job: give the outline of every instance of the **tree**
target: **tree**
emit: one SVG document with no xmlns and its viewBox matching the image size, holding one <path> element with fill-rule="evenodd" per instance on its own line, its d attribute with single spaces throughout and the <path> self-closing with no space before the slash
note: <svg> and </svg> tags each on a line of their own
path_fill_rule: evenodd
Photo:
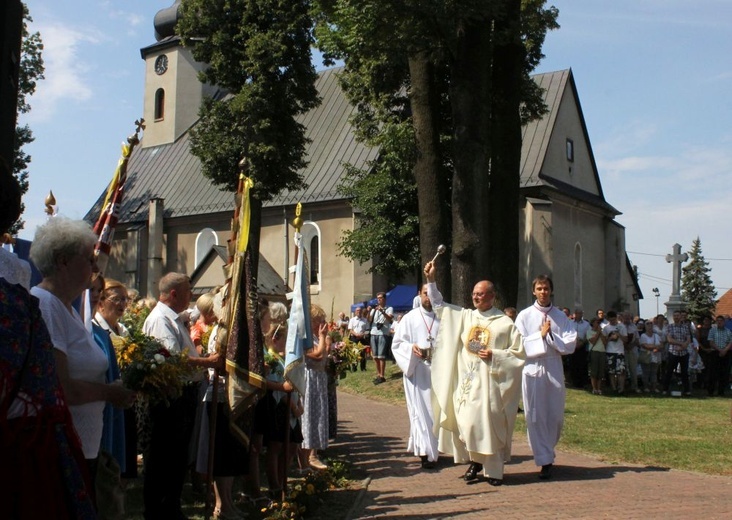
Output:
<svg viewBox="0 0 732 520">
<path fill-rule="evenodd" d="M 37 81 L 44 79 L 44 65 L 42 57 L 43 45 L 40 33 L 29 33 L 28 26 L 32 21 L 27 5 L 23 4 L 23 21 L 20 64 L 19 69 L 18 94 L 18 102 L 17 109 L 19 114 L 24 114 L 32 110 L 27 98 L 35 92 Z M 23 151 L 23 147 L 35 141 L 29 125 L 16 126 L 12 170 L 20 185 L 22 194 L 27 192 L 29 185 L 28 177 L 29 173 L 27 169 L 31 161 L 31 156 Z M 10 234 L 16 234 L 23 228 L 24 222 L 21 218 L 11 227 Z M 21 215 L 25 206 L 21 202 Z"/>
<path fill-rule="evenodd" d="M 698 323 L 704 316 L 712 316 L 716 305 L 716 298 L 717 294 L 709 274 L 711 270 L 702 253 L 701 242 L 698 236 L 693 242 L 689 254 L 690 262 L 682 268 L 682 299 L 687 302 L 687 309 L 690 317 Z"/>
<path fill-rule="evenodd" d="M 413 177 L 417 187 L 419 206 L 419 232 L 422 263 L 431 258 L 439 243 L 451 244 L 451 266 L 445 261 L 438 263 L 438 281 L 448 299 L 467 304 L 472 284 L 479 278 L 492 278 L 506 302 L 515 302 L 518 277 L 518 200 L 522 118 L 535 117 L 545 111 L 538 88 L 528 75 L 542 57 L 540 49 L 547 30 L 556 27 L 556 9 L 543 10 L 543 0 L 509 0 L 441 2 L 406 1 L 322 0 L 316 33 L 326 57 L 344 59 L 345 67 L 341 77 L 342 87 L 359 112 L 353 121 L 365 141 L 375 143 L 377 135 L 395 121 L 405 121 L 414 127 L 414 142 L 404 153 L 411 156 Z M 372 226 L 368 233 L 378 234 L 379 229 Z M 359 205 L 358 191 L 353 203 Z"/>
<path fill-rule="evenodd" d="M 381 157 L 367 170 L 360 170 L 351 166 L 346 166 L 347 171 L 344 184 L 339 187 L 339 193 L 353 201 L 357 217 L 355 229 L 345 230 L 338 245 L 340 254 L 362 263 L 374 260 L 368 271 L 385 275 L 390 286 L 397 282 L 406 274 L 413 274 L 415 265 L 419 265 L 419 237 L 414 231 L 417 226 L 417 190 L 414 186 L 409 156 L 402 151 L 412 149 L 411 144 L 414 138 L 411 126 L 404 124 L 390 126 L 379 134 Z"/>
<path fill-rule="evenodd" d="M 316 73 L 311 61 L 312 21 L 309 11 L 309 2 L 302 0 L 283 2 L 271 0 L 183 0 L 177 30 L 185 45 L 190 48 L 195 59 L 208 65 L 201 75 L 201 80 L 216 85 L 229 93 L 222 98 L 204 100 L 200 110 L 200 120 L 191 133 L 191 152 L 201 160 L 203 174 L 224 189 L 235 191 L 238 182 L 239 162 L 245 156 L 248 163 L 248 173 L 254 182 L 251 207 L 251 250 L 255 274 L 258 260 L 262 202 L 270 199 L 284 189 L 296 189 L 304 186 L 299 170 L 305 166 L 304 155 L 306 140 L 303 127 L 295 118 L 318 105 L 319 100 L 315 86 Z"/>
</svg>

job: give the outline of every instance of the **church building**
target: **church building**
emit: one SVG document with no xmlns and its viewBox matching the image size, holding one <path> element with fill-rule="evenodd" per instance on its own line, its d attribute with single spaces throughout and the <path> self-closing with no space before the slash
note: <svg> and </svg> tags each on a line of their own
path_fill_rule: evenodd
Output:
<svg viewBox="0 0 732 520">
<path fill-rule="evenodd" d="M 191 274 L 195 292 L 199 294 L 223 282 L 226 243 L 234 208 L 234 194 L 220 190 L 201 174 L 200 161 L 190 153 L 189 131 L 197 122 L 198 107 L 205 96 L 223 96 L 216 87 L 198 82 L 197 74 L 205 65 L 196 62 L 174 33 L 178 2 L 155 15 L 156 42 L 140 50 L 145 67 L 144 102 L 145 132 L 128 163 L 128 177 L 106 275 L 139 290 L 142 295 L 157 296 L 157 280 L 166 272 L 177 271 Z M 556 305 L 569 307 L 582 306 L 590 316 L 597 308 L 638 311 L 639 286 L 625 251 L 625 229 L 614 219 L 621 213 L 605 200 L 571 69 L 535 75 L 533 79 L 543 88 L 548 114 L 524 127 L 521 166 L 519 308 L 532 302 L 531 281 L 536 274 L 547 273 L 554 279 Z M 343 231 L 353 229 L 359 220 L 350 202 L 337 192 L 347 163 L 361 168 L 378 158 L 379 150 L 358 142 L 348 121 L 354 110 L 337 84 L 338 68 L 320 71 L 316 85 L 323 103 L 300 118 L 307 131 L 307 165 L 301 173 L 308 188 L 296 191 L 285 191 L 263 206 L 258 283 L 262 293 L 281 299 L 292 279 L 288 272 L 295 259 L 292 221 L 297 202 L 302 203 L 303 234 L 309 260 L 311 299 L 330 314 L 348 310 L 352 303 L 370 299 L 377 291 L 389 289 L 381 276 L 366 273 L 370 265 L 355 263 L 337 254 L 337 245 Z M 85 218 L 92 223 L 98 218 L 104 192 Z"/>
</svg>

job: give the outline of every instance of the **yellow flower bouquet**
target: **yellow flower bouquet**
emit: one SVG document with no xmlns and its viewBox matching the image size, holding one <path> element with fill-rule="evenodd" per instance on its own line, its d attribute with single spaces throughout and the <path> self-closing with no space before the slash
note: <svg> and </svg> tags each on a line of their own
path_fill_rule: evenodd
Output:
<svg viewBox="0 0 732 520">
<path fill-rule="evenodd" d="M 129 327 L 129 336 L 116 345 L 118 361 L 123 383 L 126 387 L 136 391 L 149 400 L 150 404 L 167 403 L 181 395 L 183 382 L 187 379 L 191 371 L 185 356 L 171 353 L 160 343 L 155 339 L 142 333 L 140 329 L 133 325 Z"/>
</svg>

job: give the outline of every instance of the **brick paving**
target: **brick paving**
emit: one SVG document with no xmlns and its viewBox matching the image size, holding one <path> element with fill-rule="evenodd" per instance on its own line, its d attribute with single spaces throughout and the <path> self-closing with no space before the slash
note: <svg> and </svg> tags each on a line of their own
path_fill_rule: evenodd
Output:
<svg viewBox="0 0 732 520">
<path fill-rule="evenodd" d="M 610 465 L 591 457 L 558 451 L 553 480 L 540 481 L 527 443 L 515 436 L 512 462 L 506 466 L 503 487 L 491 487 L 484 481 L 467 485 L 461 478 L 467 465 L 454 465 L 451 458 L 442 456 L 435 471 L 421 470 L 419 460 L 406 452 L 408 421 L 405 407 L 371 401 L 363 397 L 339 392 L 339 435 L 331 450 L 340 453 L 347 452 L 354 465 L 354 474 L 366 476 L 366 484 L 347 517 L 354 519 L 385 518 L 410 520 L 450 518 L 519 518 L 524 519 L 541 518 L 690 519 L 694 518 L 715 519 L 732 518 L 732 478 L 628 464 Z M 729 445 L 720 449 L 732 449 Z"/>
</svg>

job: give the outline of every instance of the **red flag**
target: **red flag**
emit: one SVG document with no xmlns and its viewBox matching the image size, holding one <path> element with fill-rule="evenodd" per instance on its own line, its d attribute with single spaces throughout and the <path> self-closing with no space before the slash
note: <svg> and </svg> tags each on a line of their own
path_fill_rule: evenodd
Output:
<svg viewBox="0 0 732 520">
<path fill-rule="evenodd" d="M 127 138 L 127 143 L 122 143 L 122 155 L 119 161 L 113 178 L 109 186 L 101 212 L 94 229 L 95 234 L 99 237 L 95 249 L 98 268 L 103 274 L 108 261 L 115 229 L 118 219 L 123 196 L 127 173 L 127 163 L 135 146 L 139 143 L 139 133 L 144 127 L 144 119 L 135 122 L 136 126 L 135 134 Z"/>
</svg>

